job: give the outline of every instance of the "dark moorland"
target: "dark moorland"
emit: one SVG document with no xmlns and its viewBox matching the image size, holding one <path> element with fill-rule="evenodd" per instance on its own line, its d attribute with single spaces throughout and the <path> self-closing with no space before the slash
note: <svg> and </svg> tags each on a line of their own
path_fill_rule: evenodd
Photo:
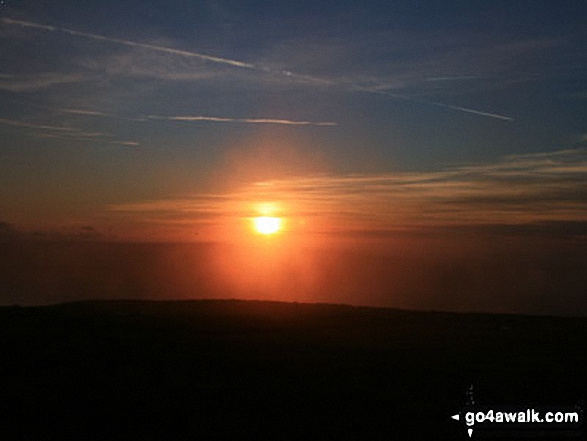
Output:
<svg viewBox="0 0 587 441">
<path fill-rule="evenodd" d="M 52 433 L 79 439 L 175 439 L 179 436 L 195 439 L 309 439 L 468 439 L 463 425 L 450 419 L 465 402 L 467 388 L 473 383 L 476 400 L 487 404 L 572 405 L 587 397 L 587 319 L 575 318 L 423 312 L 332 305 L 245 301 L 91 301 L 39 307 L 0 307 L 0 370 L 1 412 L 9 430 L 17 429 L 23 439 L 42 439 Z"/>
</svg>

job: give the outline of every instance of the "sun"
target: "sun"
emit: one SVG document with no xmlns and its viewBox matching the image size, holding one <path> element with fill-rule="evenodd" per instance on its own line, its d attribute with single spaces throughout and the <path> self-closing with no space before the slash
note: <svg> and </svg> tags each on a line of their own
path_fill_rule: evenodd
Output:
<svg viewBox="0 0 587 441">
<path fill-rule="evenodd" d="M 281 219 L 277 217 L 261 216 L 262 217 L 257 217 L 253 219 L 254 224 L 255 228 L 258 233 L 266 235 L 270 235 L 278 232 L 281 228 Z"/>
</svg>

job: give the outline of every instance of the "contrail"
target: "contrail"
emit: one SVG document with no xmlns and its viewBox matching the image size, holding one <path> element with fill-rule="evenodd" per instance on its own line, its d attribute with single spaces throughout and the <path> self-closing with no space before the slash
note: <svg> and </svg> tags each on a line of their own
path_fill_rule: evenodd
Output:
<svg viewBox="0 0 587 441">
<path fill-rule="evenodd" d="M 6 18 L 2 18 L 2 21 L 7 24 L 17 25 L 55 32 L 57 31 L 72 35 L 123 45 L 134 47 L 138 47 L 160 52 L 168 53 L 185 57 L 191 57 L 217 63 L 225 64 L 237 67 L 252 69 L 258 69 L 254 65 L 240 61 L 211 56 L 194 52 L 181 50 L 165 47 L 136 42 L 128 40 L 115 38 L 94 34 L 76 31 L 74 30 L 30 22 Z"/>
<path fill-rule="evenodd" d="M 440 103 L 431 101 L 421 100 L 413 100 L 414 102 L 418 102 L 424 104 L 428 104 L 449 109 L 460 111 L 488 117 L 499 119 L 506 121 L 513 121 L 513 118 L 498 114 L 481 111 L 467 108 Z"/>
<path fill-rule="evenodd" d="M 223 122 L 249 123 L 252 124 L 271 124 L 307 126 L 335 126 L 339 124 L 333 122 L 322 122 L 300 121 L 277 119 L 264 119 L 236 118 L 228 118 L 204 116 L 172 116 L 168 117 L 162 116 L 148 116 L 149 119 L 172 121 L 200 121 Z"/>
<path fill-rule="evenodd" d="M 2 18 L 3 19 L 1 20 L 7 24 L 20 25 L 25 27 L 29 27 L 33 28 L 46 30 L 51 31 L 55 31 L 59 30 L 57 27 L 46 25 L 29 22 L 19 20 L 15 20 L 7 18 Z"/>
<path fill-rule="evenodd" d="M 133 47 L 137 47 L 180 56 L 195 58 L 211 62 L 270 73 L 276 73 L 299 81 L 330 86 L 336 86 L 341 84 L 332 80 L 299 74 L 284 70 L 274 71 L 265 67 L 259 67 L 254 64 L 182 50 L 136 42 L 128 40 L 77 31 L 66 28 L 6 18 L 2 18 L 3 22 L 10 25 L 17 25 L 54 32 L 60 32 L 76 36 Z M 425 100 L 412 98 L 408 96 L 357 86 L 352 86 L 348 89 L 370 93 L 374 93 L 406 101 L 449 109 L 512 122 L 513 118 L 498 114 Z M 242 122 L 251 122 L 268 123 L 274 120 L 238 120 Z M 337 125 L 334 123 L 326 123 L 322 124 L 306 123 L 316 125 Z M 299 126 L 305 122 L 297 122 Z M 214 120 L 221 121 L 224 119 L 220 118 Z M 281 124 L 288 124 L 286 121 Z"/>
<path fill-rule="evenodd" d="M 353 90 L 381 95 L 406 101 L 421 104 L 434 106 L 454 110 L 502 120 L 507 121 L 513 121 L 514 119 L 510 117 L 498 114 L 457 106 L 426 100 L 415 98 L 405 95 L 392 93 L 384 91 L 355 86 Z"/>
</svg>

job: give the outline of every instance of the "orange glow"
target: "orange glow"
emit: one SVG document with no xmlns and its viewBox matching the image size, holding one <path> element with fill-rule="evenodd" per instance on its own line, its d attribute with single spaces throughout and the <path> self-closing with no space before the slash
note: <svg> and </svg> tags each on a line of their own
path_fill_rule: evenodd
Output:
<svg viewBox="0 0 587 441">
<path fill-rule="evenodd" d="M 273 234 L 279 231 L 281 227 L 281 219 L 276 217 L 263 216 L 254 218 L 254 224 L 256 231 L 260 233 L 260 234 L 269 235 Z"/>
</svg>

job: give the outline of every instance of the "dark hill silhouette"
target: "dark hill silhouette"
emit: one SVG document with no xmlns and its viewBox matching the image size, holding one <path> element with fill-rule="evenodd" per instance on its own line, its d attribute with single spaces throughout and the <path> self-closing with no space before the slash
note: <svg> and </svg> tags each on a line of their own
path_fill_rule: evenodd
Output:
<svg viewBox="0 0 587 441">
<path fill-rule="evenodd" d="M 573 404 L 587 396 L 587 318 L 574 318 L 427 312 L 336 305 L 224 300 L 191 301 L 90 301 L 39 307 L 0 307 L 0 383 L 2 413 L 11 428 L 27 439 L 43 438 L 52 432 L 84 439 L 175 439 L 179 434 L 196 439 L 243 439 L 247 434 L 259 439 L 397 439 L 466 439 L 464 428 L 449 418 L 463 405 L 467 388 L 473 383 L 478 400 L 491 404 Z"/>
</svg>

